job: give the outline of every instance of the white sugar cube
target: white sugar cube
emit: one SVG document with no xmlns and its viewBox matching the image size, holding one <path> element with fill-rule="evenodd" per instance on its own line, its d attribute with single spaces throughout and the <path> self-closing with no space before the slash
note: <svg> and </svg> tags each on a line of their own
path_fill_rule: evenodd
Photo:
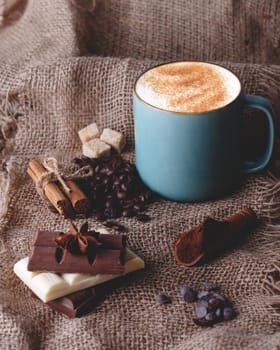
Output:
<svg viewBox="0 0 280 350">
<path fill-rule="evenodd" d="M 85 143 L 93 139 L 99 138 L 100 137 L 100 133 L 98 127 L 96 123 L 93 123 L 78 131 L 79 138 L 81 139 L 82 143 Z"/>
<path fill-rule="evenodd" d="M 111 151 L 111 147 L 107 144 L 99 139 L 93 139 L 86 143 L 83 143 L 82 148 L 82 152 L 84 156 L 91 158 L 95 158 L 106 157 L 110 156 Z"/>
<path fill-rule="evenodd" d="M 121 133 L 111 129 L 107 128 L 105 128 L 102 133 L 100 139 L 110 145 L 120 153 L 123 149 L 125 145 L 125 136 Z"/>
</svg>

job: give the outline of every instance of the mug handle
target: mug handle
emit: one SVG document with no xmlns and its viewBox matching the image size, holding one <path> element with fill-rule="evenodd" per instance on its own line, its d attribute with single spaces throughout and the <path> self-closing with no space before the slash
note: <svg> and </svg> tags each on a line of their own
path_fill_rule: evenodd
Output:
<svg viewBox="0 0 280 350">
<path fill-rule="evenodd" d="M 271 157 L 273 149 L 275 134 L 275 125 L 274 127 L 275 113 L 271 103 L 266 99 L 262 97 L 253 95 L 242 94 L 240 97 L 245 106 L 246 107 L 250 107 L 254 108 L 259 109 L 264 112 L 267 118 L 269 127 L 268 132 L 268 141 L 266 149 L 263 155 L 256 161 L 243 161 L 242 173 L 254 173 L 263 169 L 268 163 Z"/>
</svg>

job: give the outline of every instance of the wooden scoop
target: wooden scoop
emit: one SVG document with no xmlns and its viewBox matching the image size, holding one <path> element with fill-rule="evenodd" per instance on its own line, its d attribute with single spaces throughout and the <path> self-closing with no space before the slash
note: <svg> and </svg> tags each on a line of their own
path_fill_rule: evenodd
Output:
<svg viewBox="0 0 280 350">
<path fill-rule="evenodd" d="M 222 221 L 218 221 L 211 218 L 207 218 L 200 224 L 188 231 L 180 234 L 177 238 L 174 252 L 177 262 L 181 265 L 189 267 L 194 265 L 203 259 L 211 258 L 221 253 L 228 248 L 234 245 L 242 236 L 253 228 L 257 220 L 257 214 L 250 208 L 245 208 Z"/>
</svg>

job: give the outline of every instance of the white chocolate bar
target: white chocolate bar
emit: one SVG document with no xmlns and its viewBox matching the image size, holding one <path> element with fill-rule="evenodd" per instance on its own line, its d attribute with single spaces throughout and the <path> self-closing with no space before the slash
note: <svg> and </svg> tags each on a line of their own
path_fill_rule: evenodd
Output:
<svg viewBox="0 0 280 350">
<path fill-rule="evenodd" d="M 22 259 L 14 265 L 14 272 L 43 302 L 47 302 L 69 294 L 76 291 L 97 285 L 116 278 L 145 267 L 144 261 L 138 256 L 127 248 L 126 249 L 126 253 L 125 272 L 121 275 L 113 275 L 101 274 L 93 275 L 89 274 L 71 273 L 59 274 L 48 272 L 32 272 L 27 270 L 28 261 L 28 257 Z"/>
<path fill-rule="evenodd" d="M 86 143 L 91 140 L 100 137 L 100 133 L 98 127 L 96 123 L 93 123 L 80 130 L 78 132 L 79 137 L 82 142 L 82 143 Z"/>
<path fill-rule="evenodd" d="M 126 142 L 125 137 L 122 133 L 116 131 L 108 128 L 105 128 L 102 133 L 100 137 L 100 139 L 110 145 L 119 152 L 120 154 L 124 147 Z"/>
<path fill-rule="evenodd" d="M 102 141 L 98 139 L 93 139 L 86 143 L 83 143 L 82 148 L 82 152 L 86 157 L 93 158 L 97 158 L 110 156 L 111 151 L 111 147 L 109 145 Z"/>
</svg>

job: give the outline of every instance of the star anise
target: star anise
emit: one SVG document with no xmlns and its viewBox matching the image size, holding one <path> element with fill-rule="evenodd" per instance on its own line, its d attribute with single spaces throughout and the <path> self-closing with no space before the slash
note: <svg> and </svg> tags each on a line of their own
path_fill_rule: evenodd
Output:
<svg viewBox="0 0 280 350">
<path fill-rule="evenodd" d="M 55 237 L 55 242 L 61 247 L 67 250 L 73 254 L 84 254 L 93 253 L 96 248 L 101 247 L 102 243 L 98 241 L 97 235 L 99 235 L 94 231 L 88 231 L 88 222 L 85 222 L 81 227 L 79 231 L 76 226 L 71 222 L 70 225 L 70 231 Z"/>
</svg>

